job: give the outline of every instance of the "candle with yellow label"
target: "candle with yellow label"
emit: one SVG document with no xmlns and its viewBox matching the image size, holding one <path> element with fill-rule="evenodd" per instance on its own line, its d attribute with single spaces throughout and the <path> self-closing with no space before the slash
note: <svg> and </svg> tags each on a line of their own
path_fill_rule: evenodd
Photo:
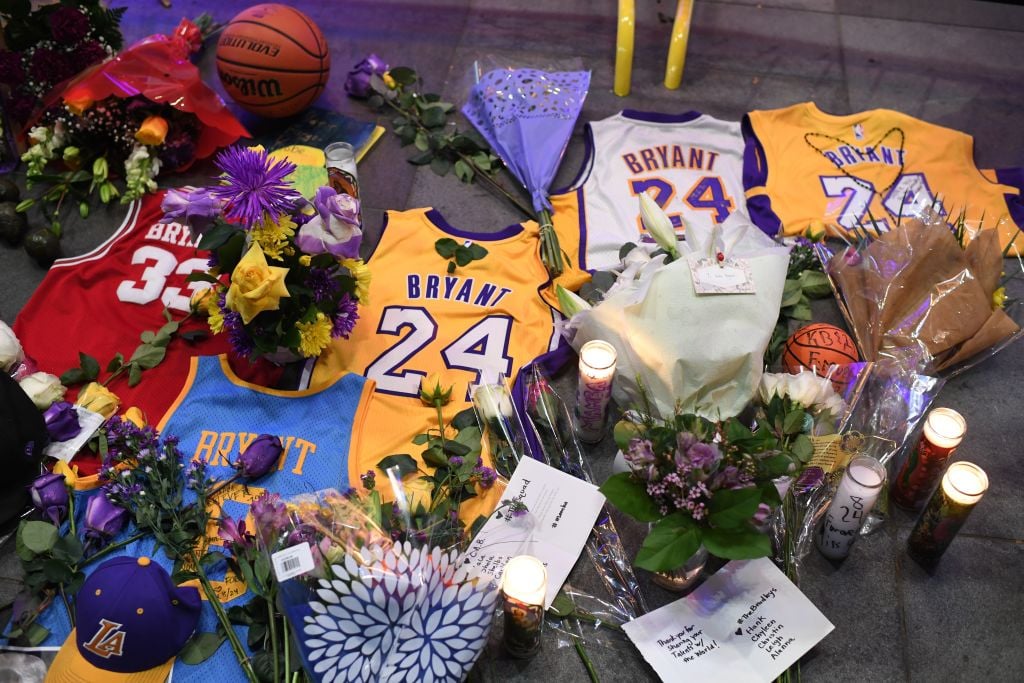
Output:
<svg viewBox="0 0 1024 683">
<path fill-rule="evenodd" d="M 607 407 L 611 394 L 617 356 L 615 348 L 609 343 L 601 340 L 593 340 L 586 343 L 581 347 L 579 357 L 579 377 L 577 397 L 577 415 L 580 440 L 590 444 L 600 442 L 604 432 Z"/>
<path fill-rule="evenodd" d="M 988 488 L 987 474 L 978 466 L 968 462 L 956 462 L 951 464 L 942 478 L 941 483 L 932 496 L 911 532 L 908 542 L 908 553 L 916 562 L 929 569 L 935 566 Z"/>
<path fill-rule="evenodd" d="M 506 564 L 502 575 L 501 586 L 504 616 L 504 647 L 513 657 L 525 659 L 534 656 L 539 649 L 541 642 L 541 633 L 544 619 L 544 603 L 547 591 L 547 573 L 544 564 L 537 558 L 527 555 L 512 557 Z"/>
<path fill-rule="evenodd" d="M 891 499 L 899 506 L 911 510 L 920 510 L 942 474 L 951 456 L 961 442 L 966 431 L 966 422 L 960 414 L 950 408 L 936 408 L 928 414 L 918 445 L 910 454 L 893 483 Z"/>
</svg>

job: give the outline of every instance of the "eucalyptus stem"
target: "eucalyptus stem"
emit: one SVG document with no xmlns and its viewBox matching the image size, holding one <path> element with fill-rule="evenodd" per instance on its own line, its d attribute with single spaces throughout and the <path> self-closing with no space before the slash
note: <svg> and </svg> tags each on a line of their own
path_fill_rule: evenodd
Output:
<svg viewBox="0 0 1024 683">
<path fill-rule="evenodd" d="M 188 556 L 194 564 L 202 588 L 221 625 L 224 629 L 229 642 L 241 668 L 249 683 L 259 683 L 250 661 L 213 587 L 210 583 L 200 562 L 194 551 L 189 551 Z"/>
</svg>

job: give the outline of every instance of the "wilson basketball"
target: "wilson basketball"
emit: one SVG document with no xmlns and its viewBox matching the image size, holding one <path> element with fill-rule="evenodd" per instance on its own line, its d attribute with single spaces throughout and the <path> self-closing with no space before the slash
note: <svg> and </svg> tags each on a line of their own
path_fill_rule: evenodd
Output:
<svg viewBox="0 0 1024 683">
<path fill-rule="evenodd" d="M 217 46 L 216 60 L 219 77 L 229 96 L 246 110 L 258 115 L 274 118 L 286 117 L 302 111 L 317 99 L 327 83 L 330 65 L 328 45 L 319 27 L 303 13 L 287 5 L 275 4 L 262 4 L 250 8 L 235 16 L 223 30 Z"/>
<path fill-rule="evenodd" d="M 833 376 L 844 373 L 847 365 L 860 361 L 854 340 L 843 330 L 833 325 L 822 323 L 814 323 L 799 329 L 789 337 L 784 347 L 782 362 L 788 372 L 795 373 L 802 368 L 812 369 L 821 376 L 827 375 L 832 365 L 840 366 L 833 372 Z"/>
</svg>

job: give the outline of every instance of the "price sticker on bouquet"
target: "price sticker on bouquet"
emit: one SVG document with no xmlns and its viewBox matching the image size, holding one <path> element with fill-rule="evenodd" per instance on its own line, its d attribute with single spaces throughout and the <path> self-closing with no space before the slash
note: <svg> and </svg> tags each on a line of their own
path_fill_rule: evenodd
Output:
<svg viewBox="0 0 1024 683">
<path fill-rule="evenodd" d="M 699 294 L 746 294 L 755 293 L 754 283 L 750 263 L 746 259 L 732 258 L 700 258 L 691 253 L 688 258 L 692 280 L 695 292 Z"/>
<path fill-rule="evenodd" d="M 277 580 L 281 582 L 306 573 L 313 570 L 315 566 L 309 542 L 302 543 L 274 553 L 271 558 Z"/>
</svg>

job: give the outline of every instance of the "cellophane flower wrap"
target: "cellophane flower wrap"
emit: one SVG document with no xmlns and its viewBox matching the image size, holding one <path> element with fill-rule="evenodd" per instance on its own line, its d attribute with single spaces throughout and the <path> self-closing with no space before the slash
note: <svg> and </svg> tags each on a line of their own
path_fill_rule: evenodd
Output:
<svg viewBox="0 0 1024 683">
<path fill-rule="evenodd" d="M 885 232 L 862 233 L 858 242 L 834 249 L 822 244 L 815 247 L 837 292 L 840 308 L 866 361 L 909 358 L 922 373 L 952 376 L 972 366 L 1021 336 L 1021 326 L 1010 316 L 1002 280 L 1004 262 L 997 229 L 970 229 L 958 221 L 934 211 L 926 211 Z"/>
<path fill-rule="evenodd" d="M 280 362 L 317 357 L 336 339 L 347 339 L 358 320 L 358 306 L 369 298 L 370 269 L 357 257 L 361 239 L 358 200 L 327 187 L 319 188 L 312 204 L 303 198 L 289 179 L 296 166 L 284 160 L 274 160 L 261 150 L 233 147 L 221 152 L 215 161 L 223 173 L 211 187 L 169 191 L 162 205 L 167 219 L 189 225 L 201 249 L 210 251 L 210 270 L 202 277 L 213 286 L 193 300 L 193 310 L 207 317 L 213 333 L 226 333 L 233 349 L 238 355 Z"/>
<path fill-rule="evenodd" d="M 755 394 L 762 373 L 763 357 L 778 318 L 789 262 L 788 248 L 780 246 L 735 213 L 722 224 L 720 235 L 694 225 L 687 229 L 687 241 L 678 243 L 679 258 L 666 263 L 667 254 L 651 255 L 639 247 L 626 256 L 616 280 L 598 304 L 573 316 L 565 326 L 566 336 L 577 351 L 589 340 L 600 339 L 613 344 L 618 356 L 613 397 L 619 405 L 648 406 L 655 416 L 671 417 L 677 409 L 712 419 L 736 416 Z M 702 257 L 720 247 L 728 258 L 742 259 L 749 264 L 754 287 L 754 293 L 698 295 L 692 282 L 690 256 Z"/>
<path fill-rule="evenodd" d="M 314 566 L 309 571 L 282 579 L 279 573 L 285 565 L 277 561 L 280 602 L 289 621 L 307 672 L 316 681 L 363 681 L 464 680 L 486 643 L 499 593 L 492 581 L 471 578 L 460 561 L 458 548 L 443 548 L 418 540 L 415 534 L 389 533 L 377 522 L 380 502 L 372 496 L 361 501 L 333 490 L 284 500 L 275 512 L 255 516 L 257 533 L 268 552 L 279 558 L 305 544 Z"/>
</svg>

